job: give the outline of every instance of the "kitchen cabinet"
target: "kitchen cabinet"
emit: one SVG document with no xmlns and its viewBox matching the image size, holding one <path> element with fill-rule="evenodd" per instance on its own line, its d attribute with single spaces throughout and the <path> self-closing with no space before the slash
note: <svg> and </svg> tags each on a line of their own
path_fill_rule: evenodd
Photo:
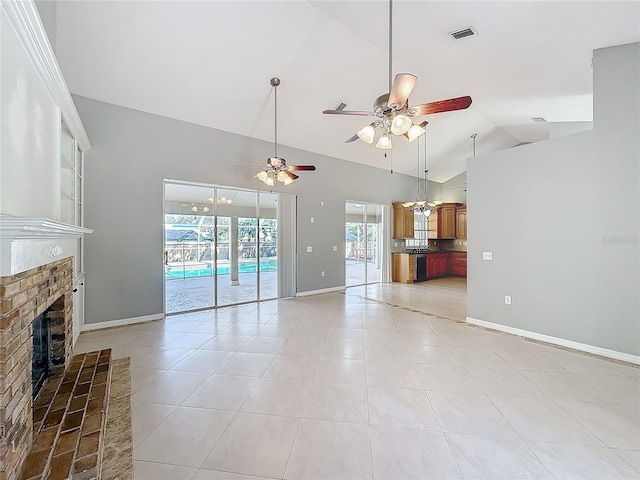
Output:
<svg viewBox="0 0 640 480">
<path fill-rule="evenodd" d="M 451 252 L 451 274 L 456 276 L 460 276 L 467 277 L 467 252 Z"/>
<path fill-rule="evenodd" d="M 415 278 L 416 259 L 416 255 L 403 253 L 394 253 L 392 256 L 392 282 L 409 283 L 413 283 Z"/>
<path fill-rule="evenodd" d="M 392 282 L 413 283 L 416 281 L 452 275 L 463 277 L 467 277 L 467 252 L 444 252 L 440 253 L 429 253 L 425 254 L 405 253 L 396 253 L 392 254 Z M 419 257 L 426 257 L 426 279 L 424 273 L 416 275 L 416 270 L 418 266 Z"/>
<path fill-rule="evenodd" d="M 456 238 L 456 206 L 459 204 L 451 203 L 443 203 L 435 208 L 429 217 L 428 224 L 428 239 L 452 239 Z"/>
<path fill-rule="evenodd" d="M 393 238 L 414 238 L 414 215 L 412 210 L 409 210 L 403 207 L 401 202 L 392 203 L 393 209 Z"/>
<path fill-rule="evenodd" d="M 466 239 L 467 235 L 466 230 L 466 207 L 457 207 L 455 211 L 456 217 L 456 238 L 461 239 Z"/>
<path fill-rule="evenodd" d="M 427 278 L 432 278 L 447 275 L 449 272 L 449 259 L 450 257 L 448 253 L 432 253 L 427 255 Z"/>
</svg>

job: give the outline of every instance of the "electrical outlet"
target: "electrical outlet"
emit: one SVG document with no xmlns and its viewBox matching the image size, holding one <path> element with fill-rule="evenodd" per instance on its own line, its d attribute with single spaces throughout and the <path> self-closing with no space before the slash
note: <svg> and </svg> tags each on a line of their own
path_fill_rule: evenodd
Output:
<svg viewBox="0 0 640 480">
<path fill-rule="evenodd" d="M 333 251 L 336 252 L 337 252 L 338 248 L 335 244 L 332 248 Z"/>
<path fill-rule="evenodd" d="M 504 300 L 506 305 L 510 305 L 512 304 L 512 300 L 511 296 L 508 296 L 508 295 L 504 297 Z"/>
<path fill-rule="evenodd" d="M 311 217 L 310 219 L 310 223 L 314 223 L 315 220 L 314 217 Z"/>
<path fill-rule="evenodd" d="M 312 246 L 307 246 L 307 250 L 306 248 L 307 253 L 312 253 Z"/>
<path fill-rule="evenodd" d="M 320 204 L 322 206 L 324 206 L 324 201 L 321 201 Z"/>
<path fill-rule="evenodd" d="M 326 276 L 325 275 L 325 271 L 322 271 L 321 274 L 322 277 Z"/>
<path fill-rule="evenodd" d="M 491 261 L 492 259 L 492 252 L 483 252 L 483 260 L 486 260 Z"/>
</svg>

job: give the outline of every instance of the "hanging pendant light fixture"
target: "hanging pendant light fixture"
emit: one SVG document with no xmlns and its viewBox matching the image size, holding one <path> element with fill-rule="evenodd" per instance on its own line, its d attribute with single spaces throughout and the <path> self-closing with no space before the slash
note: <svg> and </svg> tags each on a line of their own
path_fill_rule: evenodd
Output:
<svg viewBox="0 0 640 480">
<path fill-rule="evenodd" d="M 431 214 L 433 205 L 429 198 L 427 159 L 427 144 L 426 135 L 423 135 L 424 149 L 424 190 L 420 190 L 420 145 L 419 140 L 417 145 L 418 157 L 417 190 L 416 201 L 403 203 L 403 207 L 414 212 L 414 213 L 421 214 L 427 217 Z"/>
</svg>

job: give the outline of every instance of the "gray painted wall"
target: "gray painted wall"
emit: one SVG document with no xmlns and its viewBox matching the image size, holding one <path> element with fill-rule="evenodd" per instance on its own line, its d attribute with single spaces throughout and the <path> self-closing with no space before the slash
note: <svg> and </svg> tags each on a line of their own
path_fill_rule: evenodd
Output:
<svg viewBox="0 0 640 480">
<path fill-rule="evenodd" d="M 272 152 L 273 144 L 229 133 L 125 108 L 78 96 L 73 97 L 93 147 L 85 156 L 85 224 L 96 231 L 86 239 L 86 324 L 156 314 L 163 312 L 162 296 L 163 198 L 162 182 L 164 178 L 239 187 L 260 189 L 265 186 L 252 176 L 258 172 L 247 168 L 235 168 L 235 164 L 263 164 Z M 300 180 L 281 190 L 297 194 L 298 292 L 344 286 L 344 243 L 345 201 L 350 200 L 386 204 L 413 198 L 415 194 L 415 178 L 282 146 L 279 153 L 291 163 L 316 164 L 317 172 L 302 172 Z M 313 246 L 313 253 L 306 253 L 306 246 Z M 337 252 L 332 251 L 332 245 L 338 246 Z M 372 154 L 379 152 L 372 147 Z"/>
<path fill-rule="evenodd" d="M 54 54 L 56 53 L 57 22 L 57 1 L 47 0 L 36 0 L 35 3 L 39 15 L 48 37 L 49 42 L 52 47 Z"/>
<path fill-rule="evenodd" d="M 441 187 L 442 191 L 441 198 L 443 202 L 455 202 L 465 204 L 467 203 L 466 185 L 467 183 L 467 171 L 460 174 L 443 183 Z"/>
<path fill-rule="evenodd" d="M 594 51 L 594 130 L 477 157 L 468 163 L 468 317 L 634 355 L 640 355 L 640 260 L 639 255 L 640 179 L 640 43 Z M 493 261 L 482 261 L 482 251 L 493 251 Z M 504 295 L 512 295 L 513 305 L 504 305 Z"/>
</svg>

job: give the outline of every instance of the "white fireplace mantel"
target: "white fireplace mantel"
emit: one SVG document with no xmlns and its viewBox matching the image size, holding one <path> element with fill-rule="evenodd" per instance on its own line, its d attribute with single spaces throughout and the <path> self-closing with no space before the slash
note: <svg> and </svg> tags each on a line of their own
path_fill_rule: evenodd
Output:
<svg viewBox="0 0 640 480">
<path fill-rule="evenodd" d="M 0 276 L 9 276 L 67 257 L 76 255 L 78 251 L 78 240 L 82 235 L 93 232 L 93 230 L 48 219 L 0 215 Z"/>
</svg>

